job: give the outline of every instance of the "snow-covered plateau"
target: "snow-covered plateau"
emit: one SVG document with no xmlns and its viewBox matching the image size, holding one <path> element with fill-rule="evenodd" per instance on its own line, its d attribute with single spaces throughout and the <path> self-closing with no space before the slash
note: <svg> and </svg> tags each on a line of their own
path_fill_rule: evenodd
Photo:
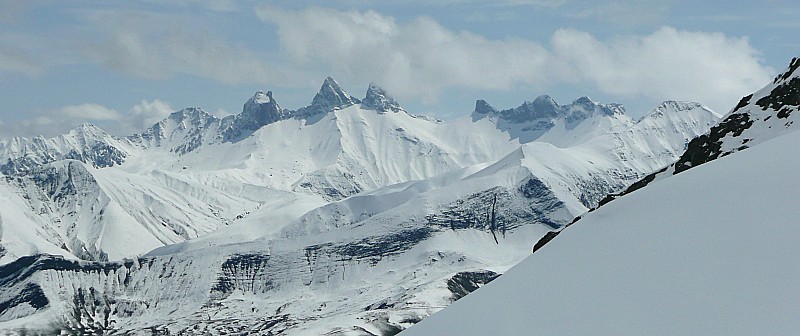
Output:
<svg viewBox="0 0 800 336">
<path fill-rule="evenodd" d="M 449 122 L 410 114 L 377 85 L 370 85 L 363 100 L 351 96 L 328 77 L 310 105 L 293 111 L 281 108 L 271 92 L 258 92 L 244 104 L 242 113 L 219 119 L 197 107 L 178 111 L 141 133 L 120 138 L 87 124 L 57 138 L 16 138 L 0 141 L 0 248 L 0 331 L 8 333 L 212 334 L 335 335 L 394 335 L 493 280 L 486 288 L 514 288 L 498 285 L 527 275 L 498 276 L 530 255 L 533 244 L 552 232 L 564 232 L 533 256 L 536 260 L 598 216 L 637 194 L 615 198 L 645 181 L 671 181 L 678 164 L 700 165 L 699 138 L 712 139 L 726 155 L 745 148 L 731 143 L 748 136 L 747 145 L 767 148 L 772 138 L 793 130 L 792 99 L 772 100 L 785 83 L 795 83 L 795 61 L 789 72 L 742 103 L 719 124 L 720 116 L 699 103 L 666 101 L 636 121 L 618 104 L 600 104 L 584 96 L 565 106 L 544 95 L 513 109 L 499 110 L 479 99 L 472 114 Z M 712 200 L 673 193 L 665 207 L 687 201 L 698 207 Z M 570 264 L 564 257 L 584 250 L 576 248 L 548 256 L 548 262 Z M 670 226 L 691 235 L 697 224 L 674 223 Z M 555 284 L 530 280 L 529 287 L 544 290 Z M 637 214 L 656 211 L 645 203 L 636 203 Z M 745 114 L 755 121 L 741 124 L 738 114 Z M 472 293 L 460 303 L 477 301 Z M 663 221 L 680 217 L 662 214 Z"/>
</svg>

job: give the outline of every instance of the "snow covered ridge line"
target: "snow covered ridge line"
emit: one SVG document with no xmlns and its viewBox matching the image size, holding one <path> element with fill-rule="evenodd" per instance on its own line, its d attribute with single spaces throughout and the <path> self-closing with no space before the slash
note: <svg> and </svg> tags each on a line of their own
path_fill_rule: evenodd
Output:
<svg viewBox="0 0 800 336">
<path fill-rule="evenodd" d="M 202 144 L 204 139 L 213 139 L 220 142 L 236 141 L 248 136 L 265 125 L 287 119 L 302 119 L 312 122 L 325 113 L 357 104 L 361 104 L 362 108 L 372 109 L 381 113 L 403 111 L 396 101 L 377 85 L 370 84 L 363 102 L 347 94 L 333 78 L 327 77 L 310 105 L 296 110 L 285 110 L 280 107 L 269 92 L 259 91 L 245 103 L 241 113 L 220 119 L 195 106 L 175 112 L 142 133 L 120 138 L 112 136 L 94 125 L 85 124 L 66 134 L 49 139 L 38 137 L 29 140 L 21 137 L 0 140 L 0 161 L 0 173 L 11 175 L 26 172 L 35 166 L 65 159 L 75 159 L 99 168 L 109 167 L 122 164 L 133 149 L 142 147 L 161 146 L 170 135 L 166 126 L 172 121 L 180 124 L 187 131 L 180 143 L 172 144 L 174 152 L 181 154 L 192 151 Z M 207 129 L 215 129 L 217 134 L 208 134 Z"/>
<path fill-rule="evenodd" d="M 796 57 L 792 59 L 787 70 L 775 77 L 772 83 L 750 95 L 743 97 L 737 105 L 725 118 L 706 133 L 690 141 L 686 150 L 675 163 L 638 181 L 621 193 L 609 196 L 600 202 L 599 206 L 644 187 L 654 181 L 670 176 L 739 151 L 746 149 L 783 134 L 797 130 L 799 126 L 794 123 L 800 118 L 800 69 L 800 58 Z"/>
</svg>

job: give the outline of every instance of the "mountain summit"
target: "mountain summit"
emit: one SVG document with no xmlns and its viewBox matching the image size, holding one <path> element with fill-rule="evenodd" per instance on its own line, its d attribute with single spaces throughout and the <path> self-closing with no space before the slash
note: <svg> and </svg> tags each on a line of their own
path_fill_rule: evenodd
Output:
<svg viewBox="0 0 800 336">
<path fill-rule="evenodd" d="M 370 83 L 363 101 L 361 102 L 362 108 L 375 110 L 381 113 L 390 112 L 399 112 L 404 110 L 385 90 L 374 83 Z"/>
<path fill-rule="evenodd" d="M 349 95 L 332 77 L 327 77 L 321 86 L 319 91 L 313 99 L 311 105 L 300 109 L 295 112 L 295 117 L 300 118 L 308 118 L 323 114 L 331 111 L 345 108 L 360 103 L 358 99 Z"/>
<path fill-rule="evenodd" d="M 258 91 L 244 104 L 242 113 L 235 117 L 235 122 L 237 127 L 248 130 L 256 130 L 263 126 L 289 117 L 289 114 L 280 107 L 274 99 L 271 90 L 265 93 L 262 91 Z"/>
<path fill-rule="evenodd" d="M 582 140 L 618 129 L 633 126 L 633 120 L 626 115 L 624 107 L 619 104 L 601 104 L 585 96 L 579 98 L 567 105 L 559 105 L 550 95 L 540 95 L 532 101 L 527 101 L 517 107 L 503 110 L 497 110 L 484 100 L 477 100 L 474 111 L 471 116 L 473 121 L 488 119 L 495 123 L 497 128 L 506 132 L 513 138 L 517 138 L 524 143 L 536 140 L 553 133 L 547 141 L 559 146 L 566 146 L 573 145 Z M 575 140 L 564 139 L 561 134 L 567 132 L 573 135 L 584 134 Z"/>
</svg>

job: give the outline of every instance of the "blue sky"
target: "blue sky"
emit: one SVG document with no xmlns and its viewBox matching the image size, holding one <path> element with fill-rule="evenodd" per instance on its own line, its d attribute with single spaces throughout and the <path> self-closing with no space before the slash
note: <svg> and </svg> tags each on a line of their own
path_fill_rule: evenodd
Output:
<svg viewBox="0 0 800 336">
<path fill-rule="evenodd" d="M 220 116 L 240 112 L 242 104 L 257 90 L 272 90 L 278 103 L 291 110 L 308 104 L 326 75 L 336 78 L 349 93 L 360 98 L 371 81 L 388 89 L 409 112 L 450 119 L 470 114 L 476 99 L 485 99 L 497 108 L 508 108 L 547 93 L 563 104 L 585 94 L 600 102 L 624 103 L 630 114 L 639 117 L 665 99 L 699 101 L 724 114 L 742 97 L 765 84 L 795 56 L 799 56 L 800 7 L 792 1 L 731 2 L 721 5 L 716 1 L 625 1 L 515 0 L 486 1 L 450 0 L 435 2 L 412 0 L 377 2 L 350 0 L 318 2 L 308 1 L 149 0 L 131 1 L 0 1 L 0 137 L 45 135 L 52 136 L 88 121 L 120 136 L 140 131 L 173 111 L 195 105 Z"/>
</svg>

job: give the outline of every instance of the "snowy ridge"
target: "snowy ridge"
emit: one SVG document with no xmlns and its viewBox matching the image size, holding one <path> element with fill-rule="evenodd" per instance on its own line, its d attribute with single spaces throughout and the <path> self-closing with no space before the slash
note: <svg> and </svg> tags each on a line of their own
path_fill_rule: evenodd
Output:
<svg viewBox="0 0 800 336">
<path fill-rule="evenodd" d="M 551 143 L 559 147 L 566 147 L 582 143 L 596 136 L 625 129 L 633 125 L 633 120 L 625 114 L 625 108 L 618 104 L 599 104 L 587 97 L 581 97 L 567 105 L 560 105 L 548 95 L 542 95 L 515 108 L 499 111 L 483 100 L 477 100 L 475 110 L 472 114 L 472 120 L 475 121 L 487 118 L 496 124 L 497 128 L 507 133 L 514 139 L 518 139 L 522 143 L 534 141 L 542 141 Z"/>
<path fill-rule="evenodd" d="M 48 139 L 37 137 L 30 139 L 19 137 L 8 139 L 0 139 L 0 159 L 2 163 L 0 167 L 0 174 L 9 175 L 24 173 L 37 166 L 61 160 L 70 159 L 82 161 L 96 167 L 109 167 L 122 164 L 130 152 L 129 145 L 125 140 L 115 138 L 92 124 L 83 124 L 69 133 Z"/>
<path fill-rule="evenodd" d="M 602 201 L 601 205 L 646 186 L 651 183 L 725 156 L 748 148 L 798 129 L 794 122 L 799 118 L 800 102 L 800 58 L 794 58 L 786 71 L 776 77 L 772 82 L 756 92 L 741 99 L 737 106 L 707 132 L 693 139 L 687 146 L 686 150 L 675 163 L 656 172 L 635 183 L 619 195 L 611 195 Z"/>
</svg>

